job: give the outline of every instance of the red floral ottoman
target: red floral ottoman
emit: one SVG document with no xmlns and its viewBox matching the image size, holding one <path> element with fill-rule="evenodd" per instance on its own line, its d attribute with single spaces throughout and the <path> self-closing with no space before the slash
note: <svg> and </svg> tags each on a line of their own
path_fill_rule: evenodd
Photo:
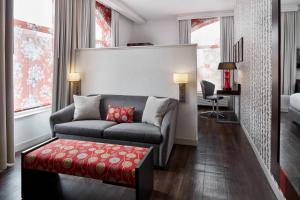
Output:
<svg viewBox="0 0 300 200">
<path fill-rule="evenodd" d="M 39 195 L 35 194 L 36 188 L 30 187 L 33 185 L 38 185 L 52 180 L 58 173 L 97 179 L 104 181 L 102 182 L 136 188 L 137 199 L 145 199 L 149 198 L 153 187 L 153 167 L 152 148 L 146 148 L 113 144 L 100 143 L 84 141 L 59 139 L 55 138 L 30 149 L 22 153 L 22 199 L 31 199 L 38 198 Z"/>
</svg>

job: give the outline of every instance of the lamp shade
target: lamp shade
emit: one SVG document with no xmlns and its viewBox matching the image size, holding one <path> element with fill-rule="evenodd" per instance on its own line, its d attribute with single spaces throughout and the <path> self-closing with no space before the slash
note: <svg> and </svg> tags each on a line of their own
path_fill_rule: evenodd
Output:
<svg viewBox="0 0 300 200">
<path fill-rule="evenodd" d="M 219 63 L 218 69 L 221 70 L 233 70 L 237 69 L 236 64 L 233 62 L 223 62 Z"/>
<path fill-rule="evenodd" d="M 188 74 L 186 73 L 174 73 L 173 75 L 173 79 L 174 83 L 181 84 L 188 83 Z"/>
<path fill-rule="evenodd" d="M 74 82 L 82 80 L 81 79 L 80 73 L 69 73 L 68 76 L 68 81 L 70 82 Z"/>
</svg>

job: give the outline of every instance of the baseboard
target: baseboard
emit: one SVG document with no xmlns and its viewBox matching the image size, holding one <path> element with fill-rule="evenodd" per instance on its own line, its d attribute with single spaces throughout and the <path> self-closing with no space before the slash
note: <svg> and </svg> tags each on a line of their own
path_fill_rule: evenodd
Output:
<svg viewBox="0 0 300 200">
<path fill-rule="evenodd" d="M 287 113 L 288 113 L 289 109 L 288 111 L 288 108 L 281 108 L 280 112 Z"/>
<path fill-rule="evenodd" d="M 15 152 L 19 152 L 30 147 L 40 143 L 50 138 L 51 138 L 51 134 L 47 134 L 40 136 L 26 141 L 19 144 L 15 145 Z"/>
<path fill-rule="evenodd" d="M 197 140 L 187 139 L 180 138 L 176 138 L 175 140 L 175 144 L 185 145 L 192 146 L 196 146 L 198 145 L 198 141 Z"/>
<path fill-rule="evenodd" d="M 266 166 L 259 153 L 256 147 L 251 138 L 250 138 L 247 130 L 241 122 L 241 126 L 255 154 L 257 159 L 258 160 L 261 167 L 262 168 L 265 175 L 272 189 L 278 200 L 284 200 L 286 199 L 279 188 L 279 187 L 276 181 L 273 176 L 270 172 L 270 171 Z"/>
</svg>

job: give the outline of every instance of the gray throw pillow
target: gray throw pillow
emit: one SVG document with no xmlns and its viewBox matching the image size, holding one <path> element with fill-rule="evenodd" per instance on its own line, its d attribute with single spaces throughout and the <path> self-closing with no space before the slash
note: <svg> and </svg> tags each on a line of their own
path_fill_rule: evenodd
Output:
<svg viewBox="0 0 300 200">
<path fill-rule="evenodd" d="M 149 96 L 146 103 L 142 118 L 142 122 L 145 123 L 152 124 L 159 127 L 161 126 L 162 120 L 168 108 L 169 102 L 169 98 L 158 98 L 151 96 Z"/>
<path fill-rule="evenodd" d="M 100 113 L 99 109 L 100 101 L 101 96 L 88 96 L 90 97 L 82 96 L 77 96 L 75 95 L 73 96 L 74 100 L 75 109 L 74 113 L 73 120 L 100 120 Z"/>
</svg>

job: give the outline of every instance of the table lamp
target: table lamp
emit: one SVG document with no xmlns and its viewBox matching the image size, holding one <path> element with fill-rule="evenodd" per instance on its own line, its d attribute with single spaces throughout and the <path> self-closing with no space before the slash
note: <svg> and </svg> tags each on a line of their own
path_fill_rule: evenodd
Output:
<svg viewBox="0 0 300 200">
<path fill-rule="evenodd" d="M 231 70 L 233 70 L 237 69 L 236 66 L 237 65 L 233 62 L 220 62 L 218 68 L 219 70 L 223 70 L 223 82 L 224 86 L 223 89 L 226 90 L 231 90 L 230 78 L 231 76 Z"/>
</svg>

